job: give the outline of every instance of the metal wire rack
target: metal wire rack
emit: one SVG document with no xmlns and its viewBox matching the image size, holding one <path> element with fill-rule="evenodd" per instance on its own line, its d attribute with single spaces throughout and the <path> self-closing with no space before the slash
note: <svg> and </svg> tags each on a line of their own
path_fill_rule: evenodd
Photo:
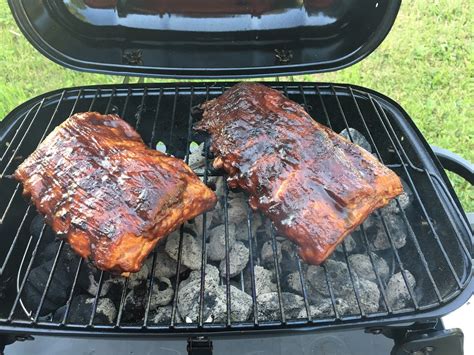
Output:
<svg viewBox="0 0 474 355">
<path fill-rule="evenodd" d="M 43 225 L 39 236 L 34 236 L 28 229 L 37 212 L 21 196 L 21 186 L 10 177 L 18 164 L 31 153 L 55 126 L 74 113 L 88 111 L 118 114 L 134 126 L 152 149 L 159 143 L 165 146 L 168 153 L 188 161 L 191 142 L 204 139 L 195 135 L 191 127 L 196 119 L 193 108 L 208 99 L 219 96 L 231 83 L 159 84 L 148 84 L 74 88 L 47 94 L 24 104 L 9 115 L 0 130 L 0 231 L 2 247 L 0 254 L 0 284 L 5 286 L 0 311 L 0 326 L 22 329 L 123 333 L 146 332 L 167 334 L 298 328 L 312 329 L 333 326 L 366 326 L 380 322 L 406 321 L 415 317 L 426 317 L 458 297 L 470 282 L 472 236 L 442 178 L 429 162 L 413 130 L 403 118 L 403 112 L 393 102 L 372 92 L 348 85 L 296 83 L 271 83 L 291 99 L 301 104 L 314 118 L 337 132 L 347 128 L 351 140 L 350 126 L 364 134 L 378 159 L 399 174 L 414 194 L 410 209 L 404 209 L 396 202 L 399 214 L 408 234 L 407 245 L 399 250 L 395 245 L 393 233 L 383 213 L 375 212 L 373 216 L 383 227 L 386 239 L 391 246 L 387 252 L 393 263 L 392 269 L 400 271 L 409 294 L 411 306 L 396 310 L 386 295 L 387 285 L 379 273 L 372 252 L 369 232 L 364 222 L 356 236 L 363 252 L 369 257 L 381 297 L 380 309 L 376 312 L 367 312 L 361 303 L 357 278 L 348 259 L 350 255 L 345 241 L 340 247 L 340 260 L 346 263 L 358 312 L 344 314 L 338 309 L 331 272 L 323 265 L 332 311 L 331 316 L 313 317 L 310 311 L 312 302 L 308 294 L 303 263 L 295 252 L 294 261 L 298 272 L 306 317 L 295 319 L 285 313 L 284 289 L 277 237 L 272 228 L 268 236 L 273 252 L 273 271 L 276 277 L 280 317 L 272 320 L 259 320 L 254 268 L 261 262 L 256 248 L 259 242 L 252 228 L 253 212 L 247 205 L 247 238 L 245 242 L 250 254 L 248 266 L 250 285 L 244 285 L 242 274 L 240 288 L 252 297 L 252 311 L 248 322 L 236 322 L 231 319 L 231 278 L 229 274 L 229 193 L 226 184 L 221 198 L 225 229 L 226 271 L 220 281 L 226 288 L 226 321 L 217 323 L 209 322 L 203 315 L 208 242 L 207 213 L 203 215 L 203 227 L 200 232 L 201 252 L 199 315 L 197 322 L 180 321 L 177 316 L 178 291 L 174 294 L 170 324 L 161 325 L 150 323 L 150 303 L 153 291 L 157 252 L 152 253 L 151 269 L 146 283 L 147 289 L 145 312 L 141 321 L 131 324 L 123 321 L 128 279 L 122 279 L 117 318 L 109 324 L 96 323 L 97 307 L 106 273 L 101 272 L 91 314 L 87 322 L 75 324 L 68 321 L 71 303 L 77 289 L 78 277 L 86 261 L 77 258 L 65 313 L 60 322 L 40 317 L 41 311 L 66 243 L 60 241 L 37 309 L 27 309 L 22 301 L 25 286 L 38 254 L 44 246 L 43 239 L 47 226 Z M 224 179 L 221 173 L 212 169 L 211 156 L 205 143 L 206 167 L 198 174 L 206 184 L 212 179 Z M 183 228 L 181 227 L 175 285 L 179 284 L 182 273 Z M 408 270 L 417 278 L 416 288 L 409 281 Z"/>
</svg>

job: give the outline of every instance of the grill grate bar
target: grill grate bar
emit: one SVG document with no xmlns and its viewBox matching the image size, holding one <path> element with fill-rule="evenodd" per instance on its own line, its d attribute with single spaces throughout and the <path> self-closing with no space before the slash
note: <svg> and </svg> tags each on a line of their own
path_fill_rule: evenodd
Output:
<svg viewBox="0 0 474 355">
<path fill-rule="evenodd" d="M 224 228 L 225 240 L 225 273 L 226 295 L 226 299 L 227 325 L 230 326 L 231 322 L 231 304 L 230 281 L 230 269 L 229 246 L 229 233 L 228 210 L 228 189 L 227 184 L 223 184 L 224 186 L 224 222 L 225 230 Z"/>
<path fill-rule="evenodd" d="M 126 299 L 128 288 L 128 286 L 129 278 L 124 277 L 123 280 L 122 286 L 122 290 L 119 308 L 117 314 L 117 316 L 115 326 L 119 327 L 121 323 L 123 311 Z M 151 286 L 149 289 L 149 298 L 151 298 L 152 288 Z M 153 273 L 151 273 L 151 279 L 153 282 Z M 144 323 L 146 324 L 146 319 Z"/>
<path fill-rule="evenodd" d="M 389 304 L 386 292 L 385 293 L 385 288 L 382 281 L 379 273 L 377 270 L 368 239 L 363 223 L 360 227 L 361 232 L 365 250 L 366 250 L 368 255 L 374 272 L 377 280 L 377 285 L 382 295 L 383 300 L 388 313 L 392 313 L 391 305 Z"/>
<path fill-rule="evenodd" d="M 201 253 L 202 254 L 201 261 L 201 280 L 199 296 L 199 302 L 198 323 L 201 328 L 203 325 L 203 319 L 204 299 L 206 270 L 207 254 L 206 242 L 207 240 L 207 212 L 205 212 L 202 217 L 203 218 L 202 229 L 202 238 Z M 205 184 L 208 185 L 209 158 L 209 144 L 204 144 L 205 164 L 204 177 L 203 179 Z M 209 88 L 206 84 L 206 101 L 209 97 Z M 192 117 L 190 111 L 190 122 L 192 122 Z M 189 133 L 188 131 L 188 142 L 189 140 Z M 192 99 L 191 101 L 191 109 L 192 107 Z M 189 161 L 189 156 L 187 156 L 187 157 Z"/>
<path fill-rule="evenodd" d="M 61 240 L 52 265 L 51 270 L 49 273 L 46 284 L 42 293 L 39 305 L 38 305 L 35 316 L 34 317 L 33 323 L 37 323 L 38 319 L 44 303 L 46 295 L 47 294 L 53 277 L 55 272 L 60 255 L 64 245 L 64 240 Z"/>
<path fill-rule="evenodd" d="M 160 112 L 160 108 L 163 94 L 163 90 L 162 86 L 159 90 L 158 100 L 156 105 L 154 118 L 153 120 L 152 133 L 149 145 L 151 149 L 153 147 L 155 139 L 155 135 L 157 124 L 158 119 Z"/>
<path fill-rule="evenodd" d="M 246 205 L 247 211 L 247 228 L 249 248 L 249 264 L 250 268 L 249 273 L 250 273 L 251 289 L 251 294 L 253 306 L 252 305 L 253 311 L 253 321 L 255 325 L 259 325 L 258 317 L 258 313 L 257 296 L 255 278 L 254 252 L 253 247 L 254 249 L 254 244 L 253 240 L 254 236 L 252 232 L 252 211 L 249 205 Z"/>
<path fill-rule="evenodd" d="M 31 209 L 32 205 L 28 205 L 28 206 L 24 215 L 17 230 L 13 240 L 9 249 L 2 265 L 0 269 L 0 276 L 2 276 L 8 262 L 9 261 L 13 251 L 19 238 L 21 231 Z"/>
<path fill-rule="evenodd" d="M 106 107 L 105 112 L 108 113 L 110 112 L 111 105 L 113 101 L 113 99 L 116 95 L 116 88 L 113 88 L 110 96 Z"/>
<path fill-rule="evenodd" d="M 14 314 L 21 296 L 23 290 L 30 272 L 35 258 L 38 251 L 38 248 L 41 242 L 46 226 L 44 223 L 41 230 L 31 256 L 24 276 L 18 291 L 14 302 L 7 319 L 10 323 Z M 30 243 L 28 243 L 23 256 L 23 261 L 28 253 Z M 30 234 L 30 240 L 34 237 Z M 21 272 L 21 268 L 18 271 L 19 274 Z"/>
<path fill-rule="evenodd" d="M 286 322 L 286 318 L 282 293 L 281 286 L 280 275 L 280 271 L 278 259 L 278 250 L 276 241 L 274 228 L 272 224 L 271 233 L 271 241 L 273 253 L 273 260 L 276 279 L 277 286 L 277 290 L 279 302 L 279 308 L 281 315 L 281 321 L 284 325 Z"/>
<path fill-rule="evenodd" d="M 89 107 L 88 111 L 93 111 L 93 108 L 96 102 L 97 98 L 101 97 L 101 89 L 102 88 L 98 87 L 94 94 L 94 96 Z"/>
<path fill-rule="evenodd" d="M 307 294 L 305 277 L 304 277 L 301 265 L 301 261 L 299 256 L 296 256 L 299 276 L 302 289 L 302 291 L 305 307 L 306 312 L 308 320 L 308 321 L 312 321 L 312 316 L 310 310 L 309 302 Z"/>
<path fill-rule="evenodd" d="M 345 239 L 341 244 L 343 249 L 344 259 L 348 269 L 349 277 L 351 281 L 351 285 L 354 292 L 355 298 L 356 298 L 357 306 L 360 312 L 360 314 L 363 318 L 365 316 L 365 312 L 363 308 L 361 307 L 361 303 L 359 291 L 360 283 L 359 285 L 358 281 L 356 286 L 356 281 L 354 276 L 353 273 L 351 264 L 348 259 L 348 254 Z"/>
<path fill-rule="evenodd" d="M 454 201 L 447 187 L 443 183 L 441 178 L 433 174 L 426 171 L 425 173 L 427 177 L 431 184 L 431 185 L 435 185 L 433 179 L 436 180 L 437 184 L 441 187 L 445 195 L 450 201 L 453 205 L 456 211 L 460 214 L 460 210 Z M 467 239 L 472 239 L 472 232 L 470 227 L 467 221 L 463 218 L 460 222 L 464 227 L 470 237 Z M 467 247 L 464 241 L 460 239 L 461 241 L 460 245 L 465 255 L 471 255 L 471 251 Z M 450 213 L 446 213 L 449 220 L 454 227 L 455 223 Z M 436 190 L 437 195 L 440 196 L 439 192 Z M 456 230 L 459 231 L 459 229 L 455 226 Z"/>
<path fill-rule="evenodd" d="M 39 113 L 43 107 L 45 100 L 46 99 L 42 99 L 40 103 L 36 106 L 38 106 L 33 117 L 29 122 L 30 122 L 25 131 L 18 144 L 12 154 L 12 155 L 6 165 L 0 176 L 0 180 L 4 177 L 7 170 L 11 163 L 15 157 L 19 149 L 22 145 L 25 139 L 28 135 L 33 124 L 36 120 L 38 116 Z M 25 116 L 22 123 L 26 121 L 29 115 L 32 111 L 34 107 L 34 105 L 30 110 Z M 15 147 L 13 146 L 15 145 L 11 144 L 10 145 L 5 152 L 5 153 L 2 157 L 2 162 L 4 158 L 6 154 L 6 153 L 10 147 Z M 12 144 L 14 139 L 19 131 L 20 127 L 16 132 L 11 142 Z"/>
<path fill-rule="evenodd" d="M 323 268 L 325 276 L 326 284 L 328 288 L 329 293 L 334 314 L 336 319 L 340 319 L 339 311 L 337 309 L 336 305 L 336 301 L 333 288 L 332 287 L 330 280 L 328 270 L 327 272 L 327 267 L 325 263 L 321 264 L 322 269 Z"/>
<path fill-rule="evenodd" d="M 75 274 L 71 288 L 67 302 L 65 312 L 62 320 L 60 324 L 63 325 L 67 323 L 67 319 L 70 311 L 70 306 L 73 298 L 77 283 L 81 270 L 83 263 L 83 259 L 79 257 L 79 259 Z"/>
<path fill-rule="evenodd" d="M 152 293 L 153 293 L 154 277 L 156 267 L 157 253 L 157 249 L 155 248 L 153 252 L 152 261 L 152 265 L 148 281 L 148 293 L 147 300 L 144 317 L 143 326 L 146 327 L 148 323 L 150 309 Z M 121 319 L 121 313 L 123 309 L 123 304 L 125 300 L 122 303 L 122 299 L 121 301 L 118 320 L 119 319 Z M 121 324 L 117 324 L 118 327 Z"/>
<path fill-rule="evenodd" d="M 95 297 L 94 295 L 94 299 L 91 313 L 88 325 L 90 327 L 94 327 L 94 324 L 93 324 L 95 316 L 97 311 L 98 301 L 101 294 L 104 280 L 104 271 L 101 270 L 100 273 L 99 278 L 97 291 Z"/>
<path fill-rule="evenodd" d="M 146 87 L 145 86 L 144 91 L 142 97 L 141 103 L 139 106 L 137 111 L 135 115 L 136 121 L 135 126 L 135 128 L 138 132 L 141 121 L 143 113 L 147 108 L 146 107 L 145 102 L 148 95 L 148 88 Z"/>
<path fill-rule="evenodd" d="M 124 106 L 122 110 L 121 117 L 126 117 L 126 112 L 129 102 L 129 100 L 132 95 L 132 89 L 130 88 L 128 88 L 127 93 L 125 100 Z"/>
<path fill-rule="evenodd" d="M 183 235 L 183 228 L 181 225 L 180 230 L 180 234 L 178 250 L 178 258 L 176 270 L 176 285 L 179 285 L 180 281 L 180 269 L 182 258 Z M 175 292 L 173 299 L 172 309 L 171 322 L 170 326 L 173 327 L 175 326 L 176 315 L 178 298 L 178 292 Z"/>
<path fill-rule="evenodd" d="M 406 288 L 407 288 L 410 295 L 411 300 L 414 304 L 415 310 L 419 309 L 418 303 L 414 294 L 414 291 L 408 282 L 407 271 L 401 259 L 397 249 L 395 246 L 392 235 L 387 225 L 387 223 L 379 211 L 375 211 L 375 215 L 381 219 L 385 233 L 386 233 L 389 242 L 394 255 L 400 268 L 401 273 L 405 283 Z"/>
<path fill-rule="evenodd" d="M 171 141 L 173 137 L 175 120 L 176 113 L 176 109 L 177 101 L 179 93 L 178 87 L 175 88 L 175 92 L 172 110 L 172 116 L 170 133 L 169 137 L 170 141 Z"/>
<path fill-rule="evenodd" d="M 45 100 L 46 99 L 42 99 L 38 106 L 38 107 L 26 130 L 15 149 L 0 176 L 0 182 L 3 178 L 7 170 L 17 153 L 23 142 L 25 138 L 28 134 L 40 111 L 44 104 Z M 13 193 L 9 200 L 9 201 L 0 219 L 0 226 L 3 222 L 7 214 L 10 209 L 14 199 L 16 197 L 20 187 L 20 183 L 17 184 Z M 34 107 L 27 113 L 24 119 L 25 122 L 26 119 Z M 8 148 L 13 145 L 12 143 Z M 10 251 L 12 248 L 10 246 Z"/>
</svg>

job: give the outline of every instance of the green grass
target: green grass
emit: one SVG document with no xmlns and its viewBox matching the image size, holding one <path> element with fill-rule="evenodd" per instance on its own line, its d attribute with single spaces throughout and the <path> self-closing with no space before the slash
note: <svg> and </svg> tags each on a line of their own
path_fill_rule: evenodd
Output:
<svg viewBox="0 0 474 355">
<path fill-rule="evenodd" d="M 332 73 L 294 77 L 298 81 L 326 81 L 350 83 L 372 88 L 393 98 L 405 108 L 430 143 L 449 149 L 474 162 L 473 65 L 473 37 L 472 18 L 474 17 L 471 0 L 441 0 L 437 1 L 405 0 L 395 24 L 387 38 L 378 49 L 363 61 L 347 69 Z M 5 1 L 0 3 L 0 119 L 23 101 L 47 91 L 63 87 L 93 84 L 121 83 L 122 77 L 76 72 L 56 65 L 35 51 L 22 35 L 13 20 Z M 472 187 L 456 176 L 449 175 L 466 210 L 474 211 L 474 193 Z"/>
</svg>

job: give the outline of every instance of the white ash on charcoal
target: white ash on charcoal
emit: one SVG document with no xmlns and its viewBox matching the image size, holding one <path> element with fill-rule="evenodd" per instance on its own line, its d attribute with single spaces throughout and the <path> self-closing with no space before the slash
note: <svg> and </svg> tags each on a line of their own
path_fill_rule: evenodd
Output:
<svg viewBox="0 0 474 355">
<path fill-rule="evenodd" d="M 190 152 L 189 157 L 188 164 L 195 173 L 203 173 L 206 167 L 206 161 L 204 149 L 204 143 L 202 143 L 198 145 L 193 143 L 190 147 Z"/>
<path fill-rule="evenodd" d="M 69 323 L 85 324 L 89 323 L 93 310 L 95 298 L 88 295 L 81 294 L 74 297 L 71 301 L 70 307 L 67 319 Z M 94 318 L 94 324 L 109 324 L 115 321 L 117 314 L 117 310 L 113 302 L 108 298 L 98 298 L 96 312 Z M 63 306 L 56 311 L 53 316 L 53 321 L 58 322 L 62 321 L 66 311 L 67 306 Z"/>
<path fill-rule="evenodd" d="M 161 277 L 154 280 L 150 301 L 150 309 L 156 309 L 160 306 L 164 306 L 169 304 L 172 300 L 174 295 L 174 290 L 171 281 L 167 278 Z"/>
<path fill-rule="evenodd" d="M 300 275 L 298 271 L 296 271 L 289 273 L 286 277 L 285 284 L 288 288 L 291 291 L 300 295 L 303 295 L 303 290 Z M 305 282 L 305 288 L 308 296 L 308 290 L 310 286 L 308 281 L 306 279 Z"/>
<path fill-rule="evenodd" d="M 351 306 L 343 299 L 337 297 L 333 306 L 331 299 L 324 298 L 322 299 L 320 298 L 316 304 L 309 305 L 309 310 L 312 318 L 322 318 L 333 317 L 335 316 L 334 307 L 335 307 L 339 315 L 342 315 L 350 313 Z M 303 307 L 298 314 L 297 318 L 307 318 L 307 311 L 305 307 Z"/>
<path fill-rule="evenodd" d="M 350 278 L 348 269 L 346 264 L 342 262 L 329 259 L 324 264 L 327 271 L 327 280 L 326 278 L 326 274 L 322 266 L 318 266 L 310 265 L 307 270 L 306 275 L 306 279 L 317 292 L 327 297 L 331 296 L 327 285 L 328 280 L 333 292 L 336 297 L 344 297 L 353 293 L 353 286 Z"/>
<path fill-rule="evenodd" d="M 184 226 L 189 229 L 195 231 L 196 235 L 202 235 L 203 233 L 204 219 L 204 214 L 202 214 L 185 223 Z M 206 230 L 208 231 L 210 228 L 212 224 L 213 217 L 215 213 L 215 210 L 211 210 L 207 212 L 206 213 L 206 222 Z"/>
<path fill-rule="evenodd" d="M 282 241 L 278 242 L 281 246 L 281 255 L 280 268 L 283 274 L 291 273 L 298 270 L 298 258 L 299 258 L 296 245 L 285 237 Z M 307 264 L 301 261 L 300 263 L 303 270 L 306 270 Z"/>
<path fill-rule="evenodd" d="M 271 240 L 265 242 L 262 246 L 260 254 L 261 258 L 261 263 L 266 266 L 271 267 L 275 266 L 274 265 L 274 259 L 273 244 Z M 281 263 L 282 261 L 282 246 L 280 242 L 276 241 L 275 240 L 276 245 L 277 255 L 277 263 Z"/>
<path fill-rule="evenodd" d="M 272 271 L 268 270 L 261 266 L 257 265 L 254 268 L 254 278 L 256 295 L 260 295 L 263 294 L 277 291 L 277 286 L 274 281 L 274 275 Z M 250 271 L 250 267 L 245 273 L 244 278 L 245 288 L 250 294 L 252 289 Z"/>
<path fill-rule="evenodd" d="M 155 260 L 154 277 L 157 278 L 163 277 L 170 278 L 176 275 L 177 265 L 177 261 L 171 258 L 167 253 L 164 248 L 164 244 L 158 246 Z M 188 269 L 183 265 L 180 266 L 180 272 L 183 272 Z M 150 267 L 152 267 L 152 258 L 150 258 L 150 263 Z"/>
<path fill-rule="evenodd" d="M 360 233 L 356 230 L 357 231 L 354 231 L 344 239 L 344 245 L 347 253 L 350 254 L 356 251 L 358 247 L 358 244 L 355 239 L 354 236 L 360 237 L 356 234 Z M 335 250 L 338 253 L 344 253 L 344 249 L 341 243 Z"/>
<path fill-rule="evenodd" d="M 247 241 L 249 237 L 249 232 L 247 222 L 246 220 L 245 223 L 243 223 L 236 225 L 236 239 L 239 240 L 243 241 Z M 251 234 L 254 238 L 257 234 L 258 229 L 262 226 L 262 218 L 260 214 L 256 212 L 252 212 L 251 227 Z"/>
<path fill-rule="evenodd" d="M 280 305 L 278 292 L 263 293 L 257 297 L 258 319 L 262 321 L 268 321 L 281 319 Z M 282 292 L 282 303 L 284 312 L 287 319 L 296 319 L 302 307 L 304 307 L 304 301 L 301 296 L 287 292 Z"/>
<path fill-rule="evenodd" d="M 173 307 L 171 305 L 167 305 L 169 306 L 159 307 L 154 311 L 150 311 L 150 318 L 149 318 L 151 323 L 163 325 L 168 325 L 171 323 L 172 311 Z M 180 323 L 183 321 L 182 320 L 177 309 L 176 308 L 175 317 L 175 323 Z"/>
<path fill-rule="evenodd" d="M 78 259 L 69 246 L 65 244 L 59 258 L 47 292 L 39 316 L 46 315 L 56 310 L 65 304 L 68 300 L 73 281 Z M 53 266 L 55 256 L 59 246 L 59 241 L 51 243 L 44 251 L 44 254 L 38 258 L 43 262 L 31 269 L 24 287 L 22 299 L 28 311 L 36 311 L 41 299 Z M 48 261 L 43 261 L 49 256 L 51 257 Z"/>
<path fill-rule="evenodd" d="M 208 322 L 224 322 L 227 318 L 226 286 L 219 286 L 219 271 L 213 266 L 208 264 L 206 267 L 206 273 L 203 304 L 203 321 Z M 199 314 L 200 297 L 201 281 L 199 272 L 195 271 L 190 274 L 189 278 L 180 284 L 178 296 L 178 308 L 181 316 L 187 322 L 197 322 Z M 230 284 L 231 302 L 231 312 L 230 317 L 232 321 L 246 321 L 250 315 L 252 304 L 252 299 L 249 295 Z"/>
<path fill-rule="evenodd" d="M 123 308 L 122 317 L 121 321 L 128 323 L 134 323 L 142 319 L 143 319 L 146 307 L 147 297 L 147 289 L 144 282 L 143 287 L 138 287 L 129 291 L 126 296 L 124 302 Z"/>
<path fill-rule="evenodd" d="M 214 283 L 219 283 L 219 270 L 215 266 L 210 264 L 205 264 L 205 287 Z M 179 286 L 179 290 L 185 286 L 192 282 L 201 282 L 201 270 L 197 270 L 191 272 L 187 278 L 181 281 Z"/>
<path fill-rule="evenodd" d="M 359 146 L 369 152 L 372 153 L 372 148 L 370 144 L 363 134 L 357 130 L 351 127 L 349 127 L 349 129 L 346 128 L 339 133 L 340 135 L 344 137 L 348 140 L 350 141 L 352 137 L 352 139 L 353 143 Z"/>
<path fill-rule="evenodd" d="M 225 248 L 225 225 L 218 225 L 210 230 L 209 235 L 209 242 L 207 245 L 207 255 L 209 260 L 216 261 L 220 261 L 224 259 L 226 255 Z M 236 232 L 236 228 L 234 224 L 228 224 L 228 247 L 230 251 L 234 245 L 236 240 L 235 236 Z"/>
<path fill-rule="evenodd" d="M 387 301 L 393 310 L 403 309 L 407 307 L 413 307 L 413 302 L 403 277 L 402 272 L 398 272 L 391 277 L 387 284 L 386 291 Z M 407 270 L 404 271 L 405 275 L 407 279 L 408 284 L 412 291 L 413 291 L 416 285 L 416 280 L 414 276 Z"/>
<path fill-rule="evenodd" d="M 129 289 L 133 289 L 140 286 L 145 280 L 147 280 L 150 274 L 151 270 L 151 259 L 147 259 L 145 263 L 143 263 L 142 267 L 139 271 L 135 273 L 131 273 L 129 277 L 128 278 L 127 286 Z"/>
<path fill-rule="evenodd" d="M 229 273 L 230 277 L 233 277 L 239 275 L 241 271 L 245 268 L 249 260 L 249 250 L 241 241 L 235 243 L 229 253 Z M 224 258 L 219 265 L 219 269 L 222 275 L 225 276 L 227 271 L 226 266 L 226 261 Z"/>
<path fill-rule="evenodd" d="M 247 216 L 248 212 L 246 200 L 241 198 L 231 199 L 227 198 L 227 222 L 237 225 L 243 224 L 247 225 Z M 225 213 L 224 205 L 225 201 L 224 198 L 221 198 L 218 203 L 219 203 L 219 207 L 218 212 L 214 214 L 213 223 L 217 225 L 224 223 L 225 219 L 224 213 Z"/>
<path fill-rule="evenodd" d="M 398 196 L 394 199 L 390 201 L 388 205 L 382 208 L 382 211 L 389 213 L 401 213 L 400 209 L 404 210 L 409 207 L 412 203 L 414 198 L 413 199 L 413 194 L 411 189 L 405 181 L 401 179 L 403 190 L 402 194 Z"/>
<path fill-rule="evenodd" d="M 99 288 L 99 284 L 101 271 L 95 268 L 94 266 L 87 262 L 83 262 L 83 266 L 80 272 L 77 283 L 80 288 L 85 291 L 92 296 L 95 296 L 98 292 Z M 109 291 L 113 284 L 119 283 L 121 282 L 119 277 L 115 277 L 105 273 L 104 272 L 102 286 L 100 292 L 100 297 L 103 297 L 109 293 Z"/>
<path fill-rule="evenodd" d="M 293 271 L 286 276 L 284 285 L 290 291 L 299 295 L 303 296 L 303 290 L 300 277 L 298 271 Z M 329 296 L 323 294 L 317 291 L 317 290 L 306 278 L 306 271 L 302 270 L 304 278 L 306 295 L 308 299 L 311 303 L 318 304 L 320 303 L 322 299 L 327 299 Z M 322 287 L 327 287 L 326 285 Z"/>
<path fill-rule="evenodd" d="M 354 254 L 349 256 L 348 260 L 352 270 L 359 278 L 364 279 L 371 281 L 376 281 L 377 279 L 376 274 L 374 270 L 374 267 L 380 279 L 384 280 L 388 279 L 389 275 L 389 268 L 387 263 L 384 259 L 380 257 L 375 253 L 371 252 L 372 259 L 374 263 L 373 267 L 369 255 L 363 254 Z"/>
<path fill-rule="evenodd" d="M 367 233 L 368 238 L 374 251 L 392 249 L 392 245 L 389 238 L 390 234 L 393 245 L 396 249 L 400 249 L 406 245 L 408 230 L 404 219 L 399 215 L 382 211 L 381 215 L 388 230 L 388 234 L 385 229 L 382 218 L 378 217 L 373 228 Z"/>
<path fill-rule="evenodd" d="M 380 306 L 380 291 L 377 285 L 373 282 L 366 279 L 356 279 L 355 282 L 359 295 L 359 302 L 360 306 L 365 313 L 374 313 L 378 311 Z M 355 297 L 351 297 L 348 302 L 351 309 L 351 314 L 358 314 L 360 311 Z"/>
<path fill-rule="evenodd" d="M 181 263 L 192 270 L 196 270 L 200 269 L 201 265 L 201 252 L 202 248 L 201 243 L 201 238 L 197 238 L 193 237 L 190 233 L 184 232 L 183 233 Z M 180 235 L 180 231 L 178 230 L 168 235 L 166 242 L 165 249 L 167 253 L 173 260 L 178 261 Z"/>
</svg>

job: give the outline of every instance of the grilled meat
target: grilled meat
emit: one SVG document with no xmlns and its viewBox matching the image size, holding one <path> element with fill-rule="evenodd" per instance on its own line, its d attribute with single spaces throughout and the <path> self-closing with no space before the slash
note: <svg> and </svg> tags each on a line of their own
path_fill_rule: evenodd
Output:
<svg viewBox="0 0 474 355">
<path fill-rule="evenodd" d="M 34 153 L 19 166 L 14 175 L 23 185 L 25 195 L 30 197 L 38 210 L 57 234 L 65 237 L 73 249 L 81 256 L 89 259 L 100 269 L 120 273 L 137 272 L 158 241 L 166 236 L 184 222 L 213 207 L 216 202 L 216 195 L 205 186 L 183 161 L 148 148 L 134 129 L 118 116 L 90 112 L 73 115 L 53 131 L 39 146 Z"/>
<path fill-rule="evenodd" d="M 365 150 L 353 144 L 326 127 L 314 121 L 300 105 L 284 97 L 280 92 L 257 83 L 240 83 L 228 90 L 221 96 L 202 105 L 204 119 L 196 124 L 195 129 L 208 132 L 212 137 L 211 149 L 215 154 L 214 166 L 225 170 L 228 174 L 228 185 L 232 188 L 240 187 L 250 194 L 249 202 L 252 209 L 258 209 L 271 219 L 279 232 L 298 244 L 300 256 L 308 263 L 320 264 L 328 257 L 343 238 L 364 221 L 369 214 L 402 192 L 402 186 L 399 177 Z"/>
</svg>

